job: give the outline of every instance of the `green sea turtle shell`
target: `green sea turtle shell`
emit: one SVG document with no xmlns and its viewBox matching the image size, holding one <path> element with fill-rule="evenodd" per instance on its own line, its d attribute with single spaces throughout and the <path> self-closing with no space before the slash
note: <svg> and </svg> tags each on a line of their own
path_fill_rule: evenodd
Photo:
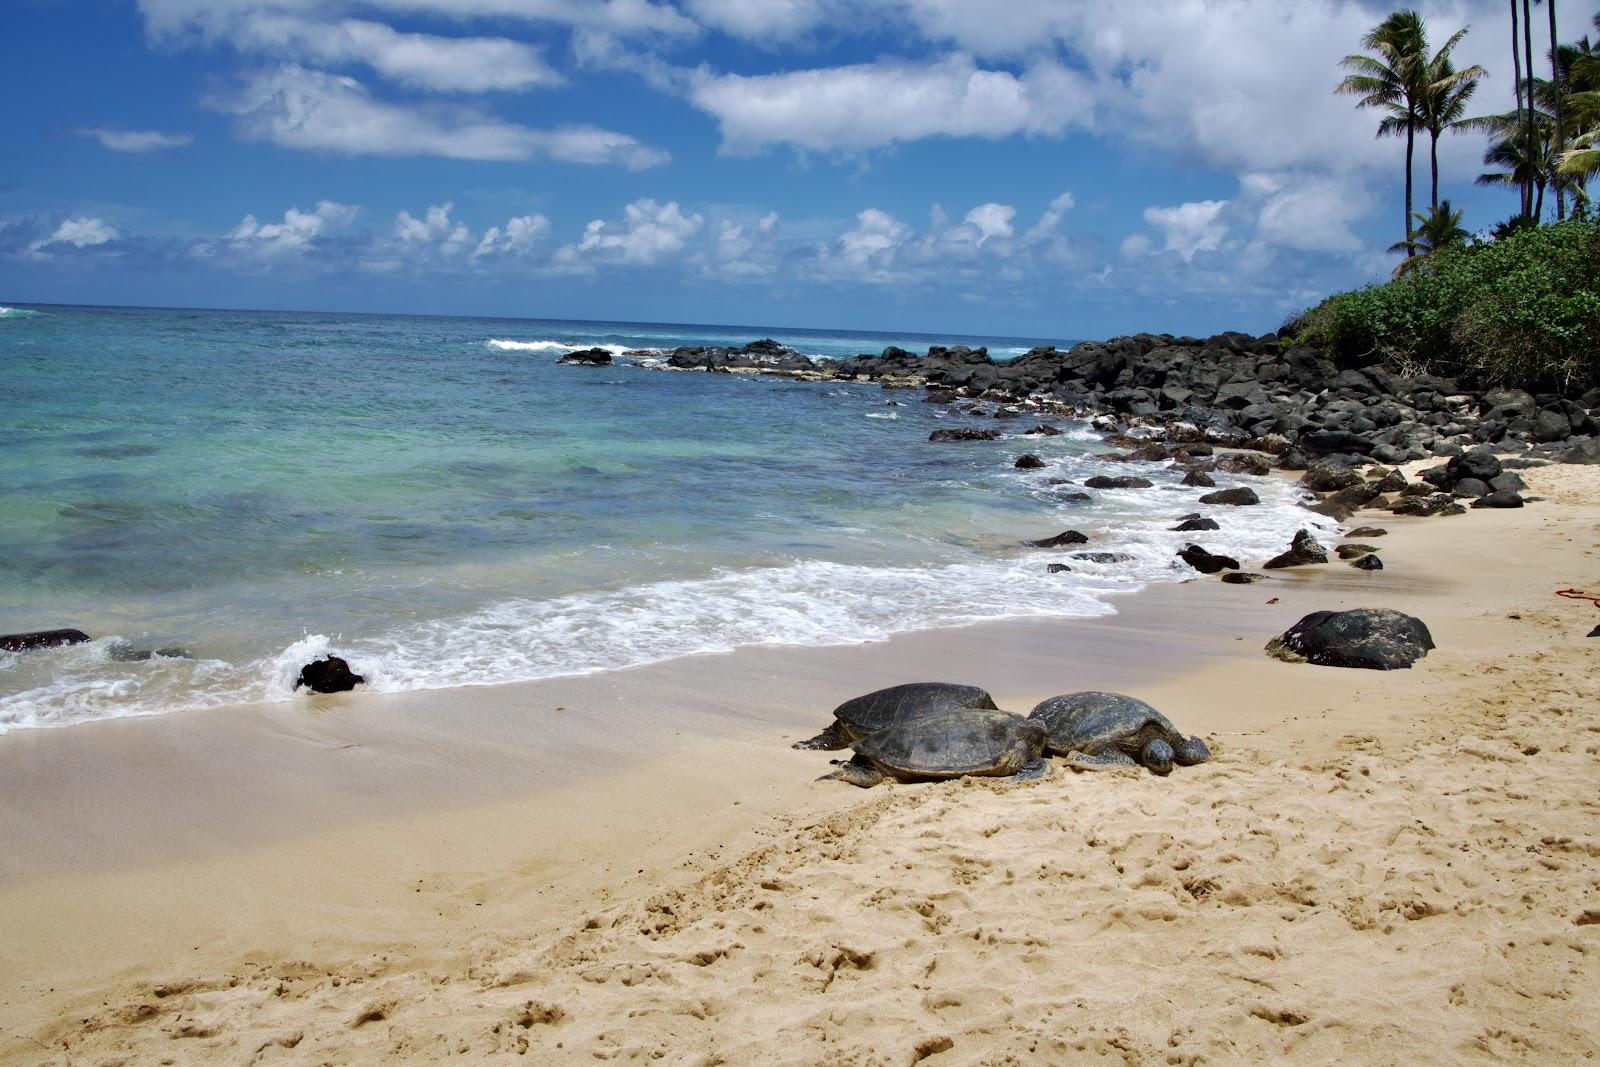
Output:
<svg viewBox="0 0 1600 1067">
<path fill-rule="evenodd" d="M 1076 751 L 1089 755 L 1097 755 L 1110 749 L 1120 750 L 1137 757 L 1149 740 L 1160 737 L 1176 748 L 1187 740 L 1166 717 L 1147 703 L 1127 695 L 1094 691 L 1086 691 L 1052 697 L 1037 705 L 1027 717 L 1044 725 L 1048 733 L 1048 749 L 1054 756 Z"/>
<path fill-rule="evenodd" d="M 893 686 L 847 700 L 836 708 L 833 714 L 848 742 L 906 721 L 961 708 L 998 709 L 991 695 L 980 687 L 955 683 L 915 682 Z"/>
<path fill-rule="evenodd" d="M 1012 713 L 995 709 L 963 708 L 903 721 L 860 739 L 852 746 L 859 755 L 895 777 L 911 779 L 935 779 L 974 775 L 1013 775 L 1041 754 L 1048 735 L 1041 724 Z"/>
</svg>

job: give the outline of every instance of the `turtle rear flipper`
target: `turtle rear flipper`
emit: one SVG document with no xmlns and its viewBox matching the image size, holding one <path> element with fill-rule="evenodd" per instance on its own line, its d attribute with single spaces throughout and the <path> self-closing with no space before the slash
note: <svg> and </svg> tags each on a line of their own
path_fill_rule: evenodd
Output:
<svg viewBox="0 0 1600 1067">
<path fill-rule="evenodd" d="M 820 777 L 817 781 L 838 780 L 863 788 L 870 788 L 883 782 L 886 776 L 881 770 L 869 763 L 858 758 L 840 762 L 833 771 Z"/>
<path fill-rule="evenodd" d="M 1043 779 L 1051 773 L 1052 767 L 1051 761 L 1047 758 L 1040 757 L 1031 760 L 1025 764 L 1014 774 L 1010 776 L 1013 780 L 1024 781 Z"/>
<path fill-rule="evenodd" d="M 812 738 L 794 743 L 791 747 L 800 750 L 818 750 L 831 751 L 838 750 L 848 747 L 849 741 L 844 735 L 837 720 L 825 730 Z"/>
<path fill-rule="evenodd" d="M 1191 736 L 1174 747 L 1173 762 L 1181 766 L 1191 766 L 1208 761 L 1212 755 L 1211 751 L 1204 741 L 1199 736 Z"/>
<path fill-rule="evenodd" d="M 1065 758 L 1068 765 L 1076 770 L 1095 770 L 1136 767 L 1141 765 L 1134 757 L 1122 751 L 1113 749 L 1092 755 L 1077 751 L 1068 752 Z"/>
</svg>

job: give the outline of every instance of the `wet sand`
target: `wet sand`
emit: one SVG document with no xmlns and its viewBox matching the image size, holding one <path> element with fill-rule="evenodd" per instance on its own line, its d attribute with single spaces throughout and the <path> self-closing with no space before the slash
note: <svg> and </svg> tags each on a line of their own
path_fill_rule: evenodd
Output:
<svg viewBox="0 0 1600 1067">
<path fill-rule="evenodd" d="M 366 695 L 13 733 L 0 741 L 0 1056 L 5 1062 L 336 1062 L 532 1055 L 535 1062 L 664 1058 L 669 1062 L 994 1063 L 1108 1059 L 1157 1062 L 1582 1060 L 1594 1056 L 1600 876 L 1600 695 L 1591 604 L 1554 597 L 1555 589 L 1600 585 L 1600 471 L 1560 467 L 1527 475 L 1547 501 L 1522 511 L 1382 522 L 1384 572 L 1362 573 L 1337 562 L 1235 587 L 1204 578 L 1123 598 L 1112 618 L 1016 622 L 910 635 L 867 647 L 750 649 L 584 678 L 400 696 Z M 1134 772 L 856 789 L 815 781 L 830 756 L 789 750 L 847 696 L 915 677 L 976 682 L 1021 711 L 1050 694 L 1094 687 L 1134 692 L 1214 743 L 1217 759 L 1164 780 Z M 1379 673 L 1282 664 L 1261 654 L 1264 641 L 1313 609 L 1391 606 L 1423 617 L 1440 648 L 1410 671 Z"/>
</svg>

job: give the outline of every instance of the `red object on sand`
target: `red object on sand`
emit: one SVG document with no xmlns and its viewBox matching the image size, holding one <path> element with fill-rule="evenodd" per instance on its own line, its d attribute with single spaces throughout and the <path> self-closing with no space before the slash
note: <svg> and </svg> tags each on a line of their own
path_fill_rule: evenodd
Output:
<svg viewBox="0 0 1600 1067">
<path fill-rule="evenodd" d="M 1586 593 L 1576 589 L 1565 589 L 1556 592 L 1556 596 L 1578 600 L 1587 600 L 1600 609 L 1600 596 L 1592 596 Z"/>
</svg>

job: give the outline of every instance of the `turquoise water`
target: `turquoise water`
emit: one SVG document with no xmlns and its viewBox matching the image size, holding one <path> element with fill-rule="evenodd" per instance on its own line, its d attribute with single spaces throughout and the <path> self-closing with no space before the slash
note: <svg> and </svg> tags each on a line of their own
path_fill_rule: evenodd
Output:
<svg viewBox="0 0 1600 1067">
<path fill-rule="evenodd" d="M 298 665 L 325 648 L 343 653 L 382 690 L 482 684 L 608 669 L 755 643 L 845 643 L 880 639 L 894 632 L 1019 615 L 1084 615 L 1110 610 L 1107 594 L 1172 576 L 1170 518 L 1194 507 L 1165 472 L 1159 494 L 1106 494 L 1088 509 L 1062 506 L 1040 475 L 1010 469 L 1021 450 L 1043 454 L 1057 477 L 1094 473 L 1092 434 L 941 448 L 926 437 L 949 420 L 913 393 L 852 384 L 556 365 L 570 347 L 663 348 L 692 343 L 739 344 L 765 335 L 825 358 L 938 343 L 988 344 L 997 356 L 1051 341 L 646 324 L 254 312 L 38 307 L 0 313 L 0 633 L 73 625 L 99 638 L 89 646 L 0 657 L 0 729 L 288 697 Z M 1018 540 L 1058 532 L 1063 523 L 1104 532 L 1139 563 L 1046 576 L 1040 554 Z M 1222 547 L 1279 544 L 1304 518 L 1273 485 L 1273 504 L 1223 534 Z M 129 651 L 181 647 L 188 655 L 127 662 Z"/>
</svg>

